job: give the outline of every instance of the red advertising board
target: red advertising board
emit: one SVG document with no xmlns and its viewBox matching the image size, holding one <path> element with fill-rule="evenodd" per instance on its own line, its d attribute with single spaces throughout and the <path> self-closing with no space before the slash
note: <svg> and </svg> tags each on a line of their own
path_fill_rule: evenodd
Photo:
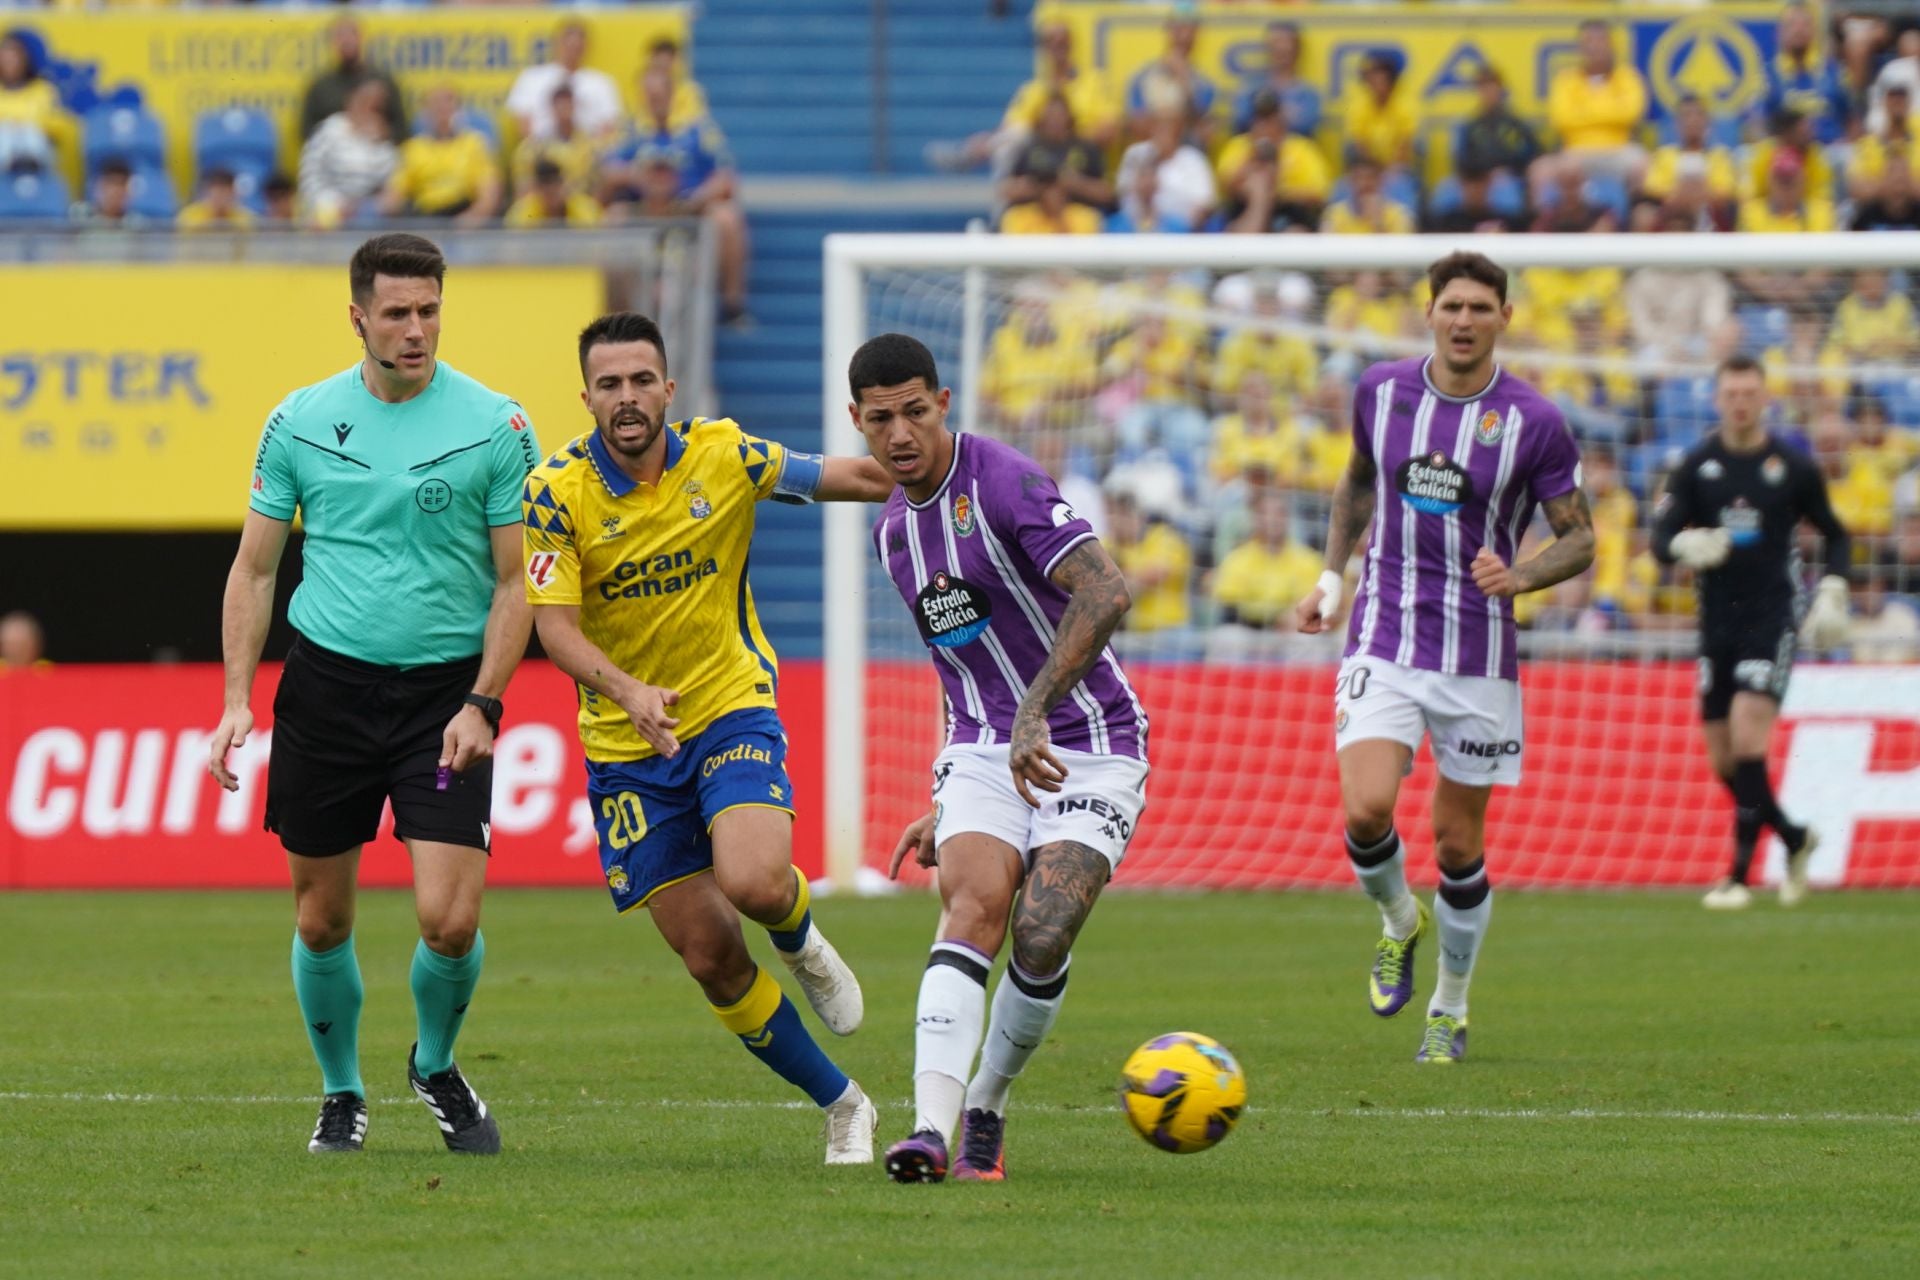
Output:
<svg viewBox="0 0 1920 1280">
<path fill-rule="evenodd" d="M 1705 885 L 1725 873 L 1731 841 L 1731 799 L 1705 763 L 1692 662 L 1533 662 L 1523 667 L 1526 732 L 1523 785 L 1494 794 L 1487 834 L 1490 866 L 1502 883 L 1546 885 Z M 1332 741 L 1334 669 L 1325 665 L 1129 664 L 1129 676 L 1151 716 L 1149 802 L 1116 883 L 1129 886 L 1240 887 L 1353 883 L 1341 845 L 1341 810 Z M 1811 873 L 1816 883 L 1885 887 L 1920 886 L 1920 667 L 1802 666 L 1795 674 L 1774 746 L 1773 773 L 1783 806 L 1822 831 Z M 882 866 L 904 824 L 925 809 L 933 742 L 909 743 L 897 737 L 870 752 L 867 859 Z M 1398 813 L 1414 880 L 1434 881 L 1428 814 L 1436 775 L 1424 750 L 1402 792 Z M 896 662 L 869 668 L 868 701 L 926 724 L 932 717 L 931 676 L 924 663 Z M 1762 874 L 1776 874 L 1778 849 L 1763 858 Z"/>
<path fill-rule="evenodd" d="M 242 790 L 223 794 L 205 774 L 205 743 L 220 706 L 221 674 L 216 667 L 103 666 L 0 673 L 0 888 L 281 886 L 286 874 L 276 841 L 260 830 L 274 669 L 262 669 L 255 700 L 262 727 L 234 759 Z M 1501 882 L 1552 885 L 1699 885 L 1723 872 L 1731 809 L 1700 748 L 1691 663 L 1539 663 L 1524 669 L 1527 727 L 1524 785 L 1494 797 L 1487 841 Z M 1340 814 L 1331 740 L 1330 667 L 1136 664 L 1132 677 L 1153 718 L 1150 802 L 1119 884 L 1244 887 L 1351 883 L 1339 846 Z M 1817 883 L 1920 888 L 1920 668 L 1807 667 L 1796 673 L 1776 743 L 1774 771 L 1784 807 L 1818 824 L 1824 838 L 1812 872 Z M 515 678 L 496 764 L 493 884 L 601 885 L 572 720 L 573 686 L 546 663 L 527 663 Z M 901 827 L 924 808 L 934 746 L 935 681 L 923 662 L 877 662 L 869 669 L 867 861 L 881 866 Z M 782 663 L 781 698 L 799 807 L 795 859 L 812 875 L 821 869 L 823 675 L 818 663 Z M 1424 752 L 1403 794 L 1400 815 L 1415 878 L 1432 879 L 1424 814 L 1434 779 Z M 369 885 L 407 884 L 405 852 L 384 833 L 366 852 L 362 874 Z"/>
<path fill-rule="evenodd" d="M 282 886 L 288 873 L 276 839 L 261 829 L 276 666 L 262 667 L 253 699 L 260 728 L 229 761 L 242 785 L 237 793 L 222 792 L 206 773 L 207 740 L 221 708 L 222 674 L 218 666 L 130 666 L 53 667 L 0 674 L 0 776 L 6 807 L 0 834 L 0 888 Z M 602 886 L 573 717 L 574 686 L 548 663 L 524 663 L 508 692 L 508 721 L 495 751 L 494 855 L 488 875 L 491 884 Z M 820 863 L 820 752 L 796 749 L 788 762 L 803 814 L 796 830 L 796 861 L 812 875 Z M 818 664 L 783 663 L 780 693 L 788 725 L 817 724 L 821 696 Z M 363 854 L 362 883 L 389 886 L 410 884 L 410 867 L 386 817 L 380 837 Z"/>
</svg>

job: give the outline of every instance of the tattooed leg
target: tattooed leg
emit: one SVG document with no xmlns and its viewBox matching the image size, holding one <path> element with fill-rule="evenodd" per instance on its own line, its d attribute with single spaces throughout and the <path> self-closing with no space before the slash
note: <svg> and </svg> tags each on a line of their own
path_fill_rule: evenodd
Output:
<svg viewBox="0 0 1920 1280">
<path fill-rule="evenodd" d="M 967 1110 L 1004 1116 L 1009 1087 L 1050 1031 L 1064 997 L 1071 946 L 1110 875 L 1110 863 L 1095 850 L 1075 842 L 1055 842 L 1036 849 L 1031 869 L 1013 913 L 1013 957 L 995 992 L 979 1069 L 967 1090 Z M 983 1124 L 997 1146 L 999 1128 L 990 1121 L 969 1121 L 977 1128 Z M 998 1162 L 997 1151 L 980 1157 Z"/>
</svg>

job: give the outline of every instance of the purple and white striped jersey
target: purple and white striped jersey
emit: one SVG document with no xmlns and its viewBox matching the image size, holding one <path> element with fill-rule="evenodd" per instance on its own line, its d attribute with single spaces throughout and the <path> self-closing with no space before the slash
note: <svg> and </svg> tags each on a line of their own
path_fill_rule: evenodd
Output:
<svg viewBox="0 0 1920 1280">
<path fill-rule="evenodd" d="M 1006 444 L 983 436 L 956 434 L 953 464 L 939 490 L 923 505 L 913 504 L 900 489 L 891 496 L 873 530 L 876 553 L 910 609 L 942 682 L 948 707 L 948 744 L 1008 744 L 1017 707 L 1050 655 L 1055 632 L 1070 597 L 1048 577 L 1069 551 L 1096 536 L 1090 526 L 1063 500 L 1054 481 L 1036 463 Z M 1048 717 L 1052 744 L 1073 750 L 1146 759 L 1147 716 L 1110 647 Z"/>
<path fill-rule="evenodd" d="M 1485 391 L 1465 400 L 1437 392 L 1426 374 L 1430 356 L 1379 363 L 1365 370 L 1355 391 L 1353 446 L 1377 465 L 1375 516 L 1353 609 L 1346 653 L 1376 657 L 1403 666 L 1449 674 L 1518 679 L 1512 601 L 1486 596 L 1473 582 L 1470 565 L 1482 545 L 1510 564 L 1537 504 L 1569 493 L 1581 485 L 1579 449 L 1559 409 L 1535 388 L 1497 367 Z"/>
</svg>

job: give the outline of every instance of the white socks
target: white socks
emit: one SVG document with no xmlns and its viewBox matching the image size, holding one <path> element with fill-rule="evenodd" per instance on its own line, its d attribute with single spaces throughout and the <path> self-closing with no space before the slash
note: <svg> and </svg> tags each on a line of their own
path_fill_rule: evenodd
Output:
<svg viewBox="0 0 1920 1280">
<path fill-rule="evenodd" d="M 1439 942 L 1438 981 L 1431 1009 L 1463 1019 L 1467 1012 L 1467 994 L 1472 970 L 1489 923 L 1492 903 L 1491 887 L 1483 857 L 1457 873 L 1441 869 L 1441 881 L 1433 903 Z"/>
<path fill-rule="evenodd" d="M 1390 938 L 1403 939 L 1410 935 L 1418 925 L 1418 907 L 1405 878 L 1403 849 L 1396 831 L 1390 828 L 1384 837 L 1371 846 L 1360 846 L 1349 833 L 1346 837 L 1347 854 L 1363 890 L 1381 908 L 1385 932 Z"/>
<path fill-rule="evenodd" d="M 993 996 L 991 1017 L 978 1071 L 966 1091 L 965 1103 L 968 1109 L 980 1108 L 1005 1115 L 1009 1087 L 1049 1033 L 1061 1008 L 1071 957 L 1055 974 L 1039 978 L 1029 974 L 1011 961 Z"/>
<path fill-rule="evenodd" d="M 986 1003 L 985 986 L 991 959 L 962 941 L 942 940 L 933 946 L 919 992 L 915 1044 L 915 1130 L 937 1130 L 950 1145 L 966 1096 L 965 1082 L 981 1039 Z"/>
</svg>

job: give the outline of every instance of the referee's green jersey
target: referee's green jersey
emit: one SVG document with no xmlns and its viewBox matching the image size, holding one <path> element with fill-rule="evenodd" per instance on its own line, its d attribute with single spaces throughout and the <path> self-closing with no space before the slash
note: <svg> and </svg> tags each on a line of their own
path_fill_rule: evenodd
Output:
<svg viewBox="0 0 1920 1280">
<path fill-rule="evenodd" d="M 367 391 L 359 365 L 290 394 L 271 415 L 262 432 L 252 475 L 250 509 L 277 520 L 291 520 L 298 508 L 304 525 L 304 576 L 291 601 L 288 619 L 299 632 L 323 647 L 369 663 L 405 667 L 467 659 L 480 654 L 495 581 L 489 528 L 520 524 L 523 481 L 542 456 L 527 414 L 516 402 L 439 362 L 430 386 L 406 402 L 388 404 Z"/>
</svg>

